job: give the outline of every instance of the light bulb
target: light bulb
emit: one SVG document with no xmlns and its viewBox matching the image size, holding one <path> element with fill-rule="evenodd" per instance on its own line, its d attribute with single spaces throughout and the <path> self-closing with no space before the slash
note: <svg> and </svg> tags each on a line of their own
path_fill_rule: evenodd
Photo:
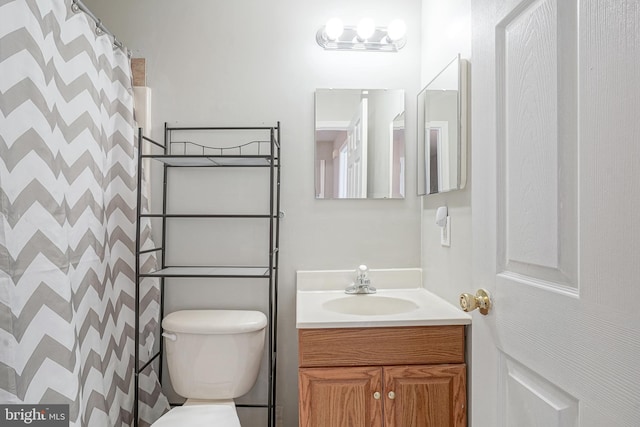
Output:
<svg viewBox="0 0 640 427">
<path fill-rule="evenodd" d="M 330 40 L 336 40 L 342 35 L 344 28 L 342 21 L 338 18 L 335 17 L 328 20 L 325 26 L 325 31 L 326 37 Z"/>
<path fill-rule="evenodd" d="M 406 34 L 407 27 L 404 21 L 400 19 L 395 19 L 388 25 L 387 32 L 387 37 L 392 41 L 396 41 L 402 39 Z"/>
<path fill-rule="evenodd" d="M 357 24 L 357 35 L 360 40 L 366 40 L 374 34 L 375 30 L 375 24 L 372 18 L 364 18 Z"/>
</svg>

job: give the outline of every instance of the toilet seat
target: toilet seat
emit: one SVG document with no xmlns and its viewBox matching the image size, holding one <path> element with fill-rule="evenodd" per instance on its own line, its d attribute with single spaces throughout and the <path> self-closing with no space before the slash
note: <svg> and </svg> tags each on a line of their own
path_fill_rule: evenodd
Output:
<svg viewBox="0 0 640 427">
<path fill-rule="evenodd" d="M 172 409 L 155 422 L 150 427 L 241 427 L 235 408 L 235 407 L 227 405 L 188 405 L 177 407 Z"/>
</svg>

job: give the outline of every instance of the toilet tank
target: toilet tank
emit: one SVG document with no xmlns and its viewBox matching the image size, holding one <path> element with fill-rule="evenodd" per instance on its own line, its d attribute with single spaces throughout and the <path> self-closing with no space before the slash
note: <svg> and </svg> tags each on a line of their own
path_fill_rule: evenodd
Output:
<svg viewBox="0 0 640 427">
<path fill-rule="evenodd" d="M 252 388 L 256 380 L 263 354 L 267 321 L 266 315 L 258 311 L 224 310 L 184 310 L 171 313 L 164 318 L 162 322 L 165 337 L 166 359 L 171 382 L 175 392 L 186 398 L 211 400 L 218 399 L 232 399 L 245 394 Z"/>
</svg>

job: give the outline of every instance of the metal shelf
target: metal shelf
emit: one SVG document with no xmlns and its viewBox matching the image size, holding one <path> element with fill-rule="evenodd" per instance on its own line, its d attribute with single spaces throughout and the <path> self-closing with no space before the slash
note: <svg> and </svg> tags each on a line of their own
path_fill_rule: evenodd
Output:
<svg viewBox="0 0 640 427">
<path fill-rule="evenodd" d="M 197 266 L 179 266 L 175 267 L 168 267 L 149 273 L 140 274 L 140 277 L 164 277 L 187 278 L 191 277 L 196 278 L 270 278 L 269 271 L 269 267 L 219 267 Z"/>
<path fill-rule="evenodd" d="M 271 156 L 259 155 L 143 155 L 142 158 L 149 158 L 157 160 L 169 166 L 178 167 L 271 167 Z"/>
<path fill-rule="evenodd" d="M 193 219 L 198 218 L 204 219 L 219 218 L 238 218 L 259 219 L 261 218 L 268 219 L 273 217 L 269 214 L 170 214 L 150 213 L 145 214 L 141 214 L 140 217 L 159 218 L 189 218 Z"/>
</svg>

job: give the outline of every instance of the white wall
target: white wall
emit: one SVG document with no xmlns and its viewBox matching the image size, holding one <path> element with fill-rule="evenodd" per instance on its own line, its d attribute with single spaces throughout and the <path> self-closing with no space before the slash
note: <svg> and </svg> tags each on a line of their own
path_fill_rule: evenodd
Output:
<svg viewBox="0 0 640 427">
<path fill-rule="evenodd" d="M 415 129 L 415 98 L 420 86 L 420 0 L 403 0 L 392 2 L 376 0 L 305 2 L 293 0 L 243 0 L 228 2 L 197 0 L 182 2 L 163 0 L 84 0 L 94 13 L 138 56 L 147 58 L 147 83 L 153 90 L 152 114 L 155 126 L 150 136 L 161 139 L 161 126 L 166 121 L 180 125 L 252 125 L 282 123 L 282 208 L 287 214 L 282 223 L 279 328 L 278 401 L 283 407 L 284 426 L 297 425 L 297 336 L 295 328 L 295 269 L 331 269 L 354 268 L 362 262 L 375 268 L 420 266 L 420 212 L 415 183 L 415 132 L 407 131 L 407 200 L 315 200 L 314 195 L 314 89 L 319 88 L 380 88 L 403 89 L 407 92 L 406 129 Z M 315 42 L 315 32 L 330 16 L 340 16 L 349 24 L 366 15 L 371 16 L 383 25 L 395 17 L 403 18 L 408 24 L 408 43 L 401 53 L 324 52 Z M 248 299 L 248 305 L 256 305 L 264 295 L 257 295 L 247 287 L 219 296 L 213 288 L 199 285 L 167 291 L 167 305 L 170 309 L 204 306 L 207 302 L 238 306 L 241 299 Z M 191 182 L 201 186 L 195 173 Z"/>
<path fill-rule="evenodd" d="M 471 0 L 422 0 L 422 48 L 421 81 L 423 87 L 430 81 L 459 53 L 466 59 L 471 59 Z"/>
<path fill-rule="evenodd" d="M 471 286 L 471 182 L 467 182 L 466 187 L 460 191 L 423 196 L 422 227 L 422 266 L 424 270 L 423 279 L 426 287 L 457 306 L 459 294 L 453 287 L 453 283 L 466 283 Z M 471 0 L 422 0 L 422 51 L 421 82 L 422 88 L 433 79 L 459 52 L 464 59 L 469 60 L 472 67 L 470 23 Z M 451 247 L 443 247 L 440 243 L 440 227 L 435 225 L 435 211 L 440 206 L 448 206 L 451 224 Z M 470 159 L 466 175 L 470 176 Z M 474 142 L 469 140 L 468 150 L 470 154 L 470 145 Z"/>
</svg>

